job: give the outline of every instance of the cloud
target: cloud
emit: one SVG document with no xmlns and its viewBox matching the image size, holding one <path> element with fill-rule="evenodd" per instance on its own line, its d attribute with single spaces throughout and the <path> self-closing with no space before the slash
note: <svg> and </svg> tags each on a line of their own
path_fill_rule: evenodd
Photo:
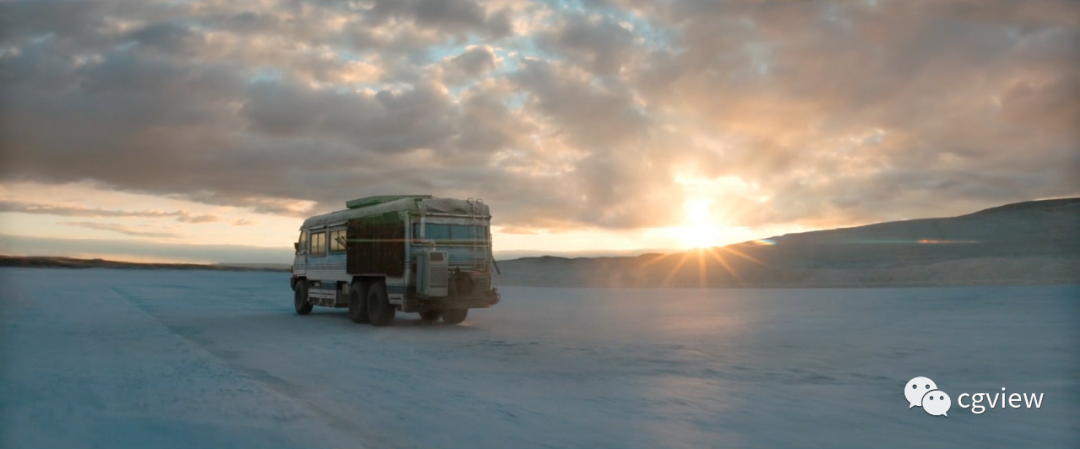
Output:
<svg viewBox="0 0 1080 449">
<path fill-rule="evenodd" d="M 95 230 L 109 231 L 131 236 L 140 237 L 167 238 L 176 237 L 175 233 L 156 231 L 145 231 L 122 225 L 113 223 L 83 222 L 60 222 L 56 224 L 65 226 L 78 227 Z"/>
<path fill-rule="evenodd" d="M 443 78 L 448 85 L 455 85 L 469 82 L 495 69 L 497 62 L 497 57 L 494 50 L 489 46 L 471 46 L 459 55 L 447 58 L 443 66 L 444 73 Z"/>
<path fill-rule="evenodd" d="M 57 206 L 42 204 L 0 200 L 0 212 L 12 212 L 77 217 L 92 217 L 96 218 L 111 217 L 176 217 L 176 221 L 188 223 L 208 223 L 220 221 L 220 218 L 212 214 L 194 215 L 186 211 L 158 211 L 154 210 L 134 211 L 110 210 L 106 209 L 64 206 Z"/>
<path fill-rule="evenodd" d="M 441 34 L 456 35 L 475 33 L 487 38 L 499 38 L 507 35 L 510 31 L 510 19 L 508 10 L 487 11 L 480 2 L 468 0 L 380 0 L 364 13 L 362 21 L 367 25 L 381 25 L 396 20 L 410 22 L 418 27 L 435 31 Z"/>
<path fill-rule="evenodd" d="M 529 105 L 539 116 L 551 119 L 555 126 L 572 134 L 577 143 L 587 148 L 598 146 L 603 147 L 624 143 L 649 131 L 650 122 L 647 116 L 634 102 L 632 92 L 624 85 L 598 85 L 592 82 L 590 73 L 576 68 L 546 61 L 527 61 L 513 78 L 518 87 L 532 94 Z"/>
<path fill-rule="evenodd" d="M 126 211 L 64 206 L 56 206 L 43 204 L 12 201 L 0 201 L 0 212 L 12 212 L 80 217 L 161 217 L 178 216 L 186 213 L 181 211 L 174 212 L 154 211 Z"/>
<path fill-rule="evenodd" d="M 545 49 L 565 56 L 570 60 L 586 68 L 592 73 L 600 75 L 615 75 L 627 65 L 634 54 L 633 47 L 645 39 L 635 34 L 633 30 L 613 17 L 602 15 L 587 16 L 579 14 L 568 15 L 556 26 L 540 34 L 536 39 L 538 44 Z"/>
<path fill-rule="evenodd" d="M 1007 202 L 1077 193 L 1080 106 L 1079 5 L 1065 1 L 971 2 L 717 2 L 704 0 L 587 2 L 567 8 L 544 2 L 420 1 L 357 2 L 13 2 L 0 3 L 0 182 L 61 183 L 90 180 L 103 187 L 296 216 L 342 208 L 342 201 L 371 194 L 418 192 L 455 197 L 484 197 L 508 230 L 679 226 L 684 219 L 681 203 L 692 197 L 708 197 L 727 226 L 760 226 L 799 223 L 825 226 L 956 213 Z M 143 216 L 136 212 L 53 209 L 53 215 L 97 217 Z M 218 217 L 171 213 L 179 222 L 217 222 Z"/>
<path fill-rule="evenodd" d="M 220 218 L 214 215 L 209 214 L 199 215 L 182 214 L 177 217 L 177 221 L 188 223 L 208 223 L 217 222 L 221 220 Z"/>
</svg>

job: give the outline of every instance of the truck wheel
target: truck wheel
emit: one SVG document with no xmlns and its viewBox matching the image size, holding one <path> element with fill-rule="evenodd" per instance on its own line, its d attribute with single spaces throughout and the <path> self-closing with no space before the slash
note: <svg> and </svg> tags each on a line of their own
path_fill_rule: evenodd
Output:
<svg viewBox="0 0 1080 449">
<path fill-rule="evenodd" d="M 451 309 L 442 311 L 442 319 L 445 323 L 452 324 L 458 324 L 464 321 L 467 317 L 468 309 Z"/>
<path fill-rule="evenodd" d="M 296 313 L 300 315 L 307 315 L 312 311 L 313 306 L 307 299 L 308 290 L 306 280 L 302 279 L 298 281 L 294 290 L 294 305 Z"/>
<path fill-rule="evenodd" d="M 434 322 L 439 319 L 441 315 L 441 311 L 428 311 L 426 312 L 420 312 L 420 316 L 423 321 L 428 322 Z"/>
<path fill-rule="evenodd" d="M 349 318 L 355 323 L 369 323 L 366 297 L 365 299 L 364 294 L 363 281 L 352 282 L 349 292 L 348 309 Z"/>
<path fill-rule="evenodd" d="M 389 304 L 384 282 L 376 282 L 369 287 L 367 297 L 367 306 L 368 316 L 371 324 L 378 327 L 382 327 L 391 324 L 395 316 L 395 309 Z"/>
</svg>

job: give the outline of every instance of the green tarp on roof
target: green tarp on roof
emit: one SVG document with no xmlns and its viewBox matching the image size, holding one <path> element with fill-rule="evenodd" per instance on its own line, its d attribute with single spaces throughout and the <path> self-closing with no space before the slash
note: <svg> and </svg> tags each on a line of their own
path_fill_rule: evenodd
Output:
<svg viewBox="0 0 1080 449">
<path fill-rule="evenodd" d="M 346 204 L 347 208 L 351 209 L 355 209 L 397 200 L 404 198 L 425 199 L 431 199 L 432 195 L 381 195 L 377 196 L 373 196 L 347 201 Z"/>
</svg>

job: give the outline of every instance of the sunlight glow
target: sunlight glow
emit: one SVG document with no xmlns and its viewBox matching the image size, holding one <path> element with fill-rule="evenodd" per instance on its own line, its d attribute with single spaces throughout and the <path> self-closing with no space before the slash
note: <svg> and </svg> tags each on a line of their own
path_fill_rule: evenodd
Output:
<svg viewBox="0 0 1080 449">
<path fill-rule="evenodd" d="M 711 219 L 711 212 L 712 200 L 692 198 L 683 203 L 686 214 L 686 222 L 683 228 L 682 238 L 685 246 L 691 248 L 707 248 L 716 246 L 720 237 L 720 232 Z"/>
</svg>

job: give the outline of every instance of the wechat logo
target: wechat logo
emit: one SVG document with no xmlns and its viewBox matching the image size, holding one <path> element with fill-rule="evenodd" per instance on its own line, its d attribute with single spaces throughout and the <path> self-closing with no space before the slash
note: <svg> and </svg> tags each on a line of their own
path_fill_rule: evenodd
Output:
<svg viewBox="0 0 1080 449">
<path fill-rule="evenodd" d="M 938 389 L 936 384 L 929 378 L 920 376 L 912 379 L 906 384 L 905 391 L 905 396 L 909 404 L 909 409 L 917 406 L 922 407 L 925 412 L 934 416 L 946 416 L 952 404 L 950 396 L 946 393 Z"/>
</svg>

